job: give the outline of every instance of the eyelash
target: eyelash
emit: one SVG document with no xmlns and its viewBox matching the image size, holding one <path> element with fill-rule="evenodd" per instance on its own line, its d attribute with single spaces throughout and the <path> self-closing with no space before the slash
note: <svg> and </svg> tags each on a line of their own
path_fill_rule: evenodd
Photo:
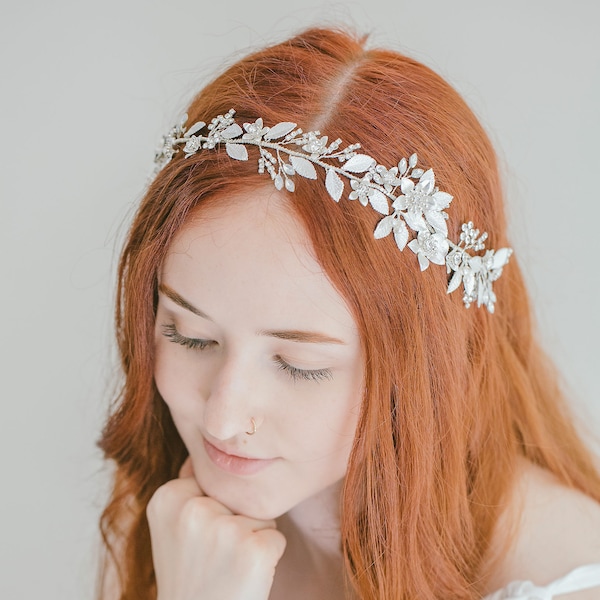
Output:
<svg viewBox="0 0 600 600">
<path fill-rule="evenodd" d="M 211 343 L 210 341 L 182 336 L 177 330 L 174 324 L 164 324 L 162 327 L 164 336 L 172 342 L 193 350 L 197 349 L 202 350 L 209 346 Z"/>
<path fill-rule="evenodd" d="M 320 381 L 332 379 L 331 369 L 305 370 L 296 368 L 282 360 L 279 355 L 274 362 L 278 365 L 279 370 L 286 372 L 293 381 L 303 380 L 310 381 Z M 164 336 L 172 342 L 193 350 L 204 350 L 214 342 L 206 340 L 185 337 L 178 332 L 174 324 L 164 324 L 162 327 Z"/>
<path fill-rule="evenodd" d="M 295 381 L 301 380 L 314 381 L 332 380 L 332 374 L 330 369 L 308 370 L 299 369 L 290 365 L 284 361 L 278 356 L 275 361 L 278 365 L 280 370 L 284 371 Z"/>
</svg>

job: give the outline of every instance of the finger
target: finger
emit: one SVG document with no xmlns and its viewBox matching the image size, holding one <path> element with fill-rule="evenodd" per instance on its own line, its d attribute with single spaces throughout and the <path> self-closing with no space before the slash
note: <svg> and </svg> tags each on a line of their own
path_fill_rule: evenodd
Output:
<svg viewBox="0 0 600 600">
<path fill-rule="evenodd" d="M 274 529 L 267 529 L 265 530 L 257 531 L 255 535 L 260 537 L 264 548 L 268 548 L 274 560 L 279 561 L 284 553 L 287 543 L 285 536 L 280 532 Z"/>
<path fill-rule="evenodd" d="M 240 520 L 249 531 L 253 531 L 255 532 L 269 529 L 276 530 L 276 524 L 275 520 L 264 520 L 256 519 L 242 515 L 235 515 L 235 518 Z"/>
<path fill-rule="evenodd" d="M 170 480 L 158 488 L 154 493 L 147 507 L 149 514 L 177 514 L 186 503 L 193 498 L 197 498 L 202 496 L 202 492 L 198 486 L 194 478 L 183 478 Z"/>
</svg>

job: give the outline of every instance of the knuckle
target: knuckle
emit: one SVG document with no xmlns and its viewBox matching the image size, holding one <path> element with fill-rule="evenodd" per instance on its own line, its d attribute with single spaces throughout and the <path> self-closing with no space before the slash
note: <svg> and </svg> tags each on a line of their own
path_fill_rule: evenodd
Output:
<svg viewBox="0 0 600 600">
<path fill-rule="evenodd" d="M 152 518 L 159 514 L 162 514 L 172 506 L 177 496 L 175 488 L 172 481 L 169 481 L 157 488 L 147 504 L 146 511 L 148 518 Z"/>
<path fill-rule="evenodd" d="M 204 524 L 210 519 L 211 511 L 210 503 L 206 501 L 207 499 L 203 497 L 192 497 L 187 500 L 183 506 L 181 512 L 181 519 L 185 527 L 186 526 L 199 526 Z"/>
<path fill-rule="evenodd" d="M 282 533 L 273 529 L 269 529 L 258 532 L 254 537 L 254 543 L 256 551 L 263 555 L 269 560 L 277 560 L 281 557 L 286 546 L 286 539 Z"/>
<path fill-rule="evenodd" d="M 228 543 L 241 544 L 243 541 L 245 533 L 239 523 L 239 517 L 232 515 L 223 515 L 219 518 L 218 527 L 218 535 L 221 541 Z"/>
</svg>

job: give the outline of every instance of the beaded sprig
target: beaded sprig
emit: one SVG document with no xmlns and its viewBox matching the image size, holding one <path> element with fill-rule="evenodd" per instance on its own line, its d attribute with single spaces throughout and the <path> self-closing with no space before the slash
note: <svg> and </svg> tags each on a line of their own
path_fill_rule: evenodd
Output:
<svg viewBox="0 0 600 600">
<path fill-rule="evenodd" d="M 247 146 L 255 146 L 259 149 L 258 172 L 269 174 L 277 190 L 295 191 L 295 175 L 314 180 L 318 178 L 315 166 L 325 169 L 325 190 L 338 203 L 345 190 L 344 178 L 350 181 L 349 200 L 357 200 L 365 207 L 369 205 L 384 217 L 375 226 L 374 237 L 380 239 L 392 234 L 400 251 L 407 247 L 416 254 L 421 270 L 427 269 L 430 263 L 445 265 L 450 276 L 447 292 L 452 292 L 463 285 L 463 301 L 467 309 L 473 302 L 486 307 L 493 314 L 496 298 L 491 283 L 499 278 L 512 253 L 511 248 L 489 249 L 482 256 L 468 253 L 484 251 L 487 233 L 480 233 L 470 221 L 462 225 L 459 243 L 449 241 L 446 221 L 448 216 L 445 212 L 454 197 L 437 189 L 433 170 L 417 168 L 417 154 L 401 159 L 395 167 L 387 168 L 367 154 L 358 153 L 361 144 L 355 143 L 340 149 L 341 139 L 328 143 L 328 138 L 317 131 L 304 132 L 291 122 L 283 122 L 270 127 L 264 126 L 262 118 L 241 127 L 234 120 L 235 110 L 231 110 L 224 115 L 219 115 L 208 124 L 200 120 L 186 130 L 187 114 L 164 136 L 155 156 L 156 172 L 162 169 L 182 147 L 186 158 L 202 150 L 209 150 L 223 144 L 228 155 L 235 160 L 245 161 L 249 159 Z M 199 133 L 206 128 L 206 135 Z"/>
</svg>

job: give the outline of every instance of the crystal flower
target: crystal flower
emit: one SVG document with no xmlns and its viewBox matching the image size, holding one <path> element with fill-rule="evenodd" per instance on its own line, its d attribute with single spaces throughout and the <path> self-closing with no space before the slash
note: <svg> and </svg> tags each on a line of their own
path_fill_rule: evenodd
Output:
<svg viewBox="0 0 600 600">
<path fill-rule="evenodd" d="M 187 157 L 194 154 L 201 148 L 202 144 L 202 140 L 198 137 L 192 136 L 186 143 L 183 149 L 187 159 Z"/>
<path fill-rule="evenodd" d="M 446 237 L 439 233 L 432 233 L 428 231 L 419 231 L 417 237 L 408 243 L 408 247 L 417 255 L 421 271 L 425 270 L 429 265 L 430 261 L 436 264 L 443 265 L 449 249 L 449 243 Z"/>
<path fill-rule="evenodd" d="M 318 132 L 307 132 L 306 143 L 302 147 L 303 150 L 310 153 L 314 156 L 318 156 L 325 153 L 327 149 L 328 136 L 318 137 Z"/>
<path fill-rule="evenodd" d="M 485 305 L 490 313 L 494 313 L 494 306 L 496 298 L 492 288 L 492 282 L 498 279 L 512 252 L 509 248 L 503 248 L 497 251 L 487 250 L 484 256 L 470 256 L 461 249 L 455 250 L 448 256 L 446 262 L 448 269 L 455 272 L 448 286 L 448 293 L 454 291 L 462 283 L 464 287 L 463 301 L 468 309 L 472 302 L 477 302 L 477 306 Z M 456 259 L 457 254 L 461 255 L 460 262 Z"/>
<path fill-rule="evenodd" d="M 253 123 L 244 123 L 243 126 L 246 132 L 242 136 L 242 140 L 249 140 L 260 141 L 264 134 L 270 129 L 263 126 L 263 118 L 259 118 Z"/>
<path fill-rule="evenodd" d="M 435 186 L 434 172 L 430 169 L 421 175 L 417 184 L 408 177 L 403 177 L 400 182 L 402 194 L 393 203 L 394 209 L 406 211 L 405 219 L 410 228 L 416 231 L 428 231 L 427 223 L 432 226 L 436 231 L 446 236 L 448 232 L 446 223 L 447 215 L 442 211 L 448 207 L 453 197 L 448 193 L 439 191 Z"/>
<path fill-rule="evenodd" d="M 401 181 L 398 177 L 398 167 L 394 167 L 388 170 L 382 165 L 378 165 L 375 169 L 375 173 L 373 178 L 375 182 L 384 187 L 387 192 L 391 192 L 393 188 L 399 185 Z"/>
<path fill-rule="evenodd" d="M 461 266 L 463 260 L 463 256 L 466 256 L 466 253 L 460 248 L 452 250 L 446 257 L 447 272 L 449 273 L 452 271 L 458 271 Z"/>
<path fill-rule="evenodd" d="M 374 188 L 370 185 L 371 181 L 371 175 L 367 174 L 361 180 L 351 179 L 350 184 L 353 190 L 348 196 L 350 200 L 358 199 L 363 206 L 367 206 L 369 198 L 375 193 Z"/>
<path fill-rule="evenodd" d="M 216 133 L 210 133 L 202 147 L 205 149 L 214 149 L 218 143 L 219 144 L 222 141 L 220 136 L 218 132 Z"/>
</svg>

